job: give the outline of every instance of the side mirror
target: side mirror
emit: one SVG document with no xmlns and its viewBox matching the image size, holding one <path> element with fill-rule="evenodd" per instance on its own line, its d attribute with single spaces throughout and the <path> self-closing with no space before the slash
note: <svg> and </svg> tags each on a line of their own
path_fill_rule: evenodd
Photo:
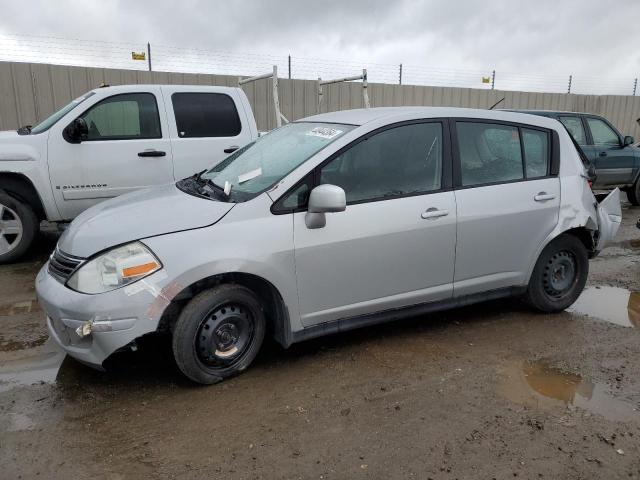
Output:
<svg viewBox="0 0 640 480">
<path fill-rule="evenodd" d="M 325 213 L 340 212 L 346 210 L 346 196 L 344 190 L 337 186 L 328 184 L 324 184 L 316 187 L 311 191 L 308 203 L 308 211 L 305 217 L 305 221 L 307 228 L 312 229 L 323 228 L 326 224 L 326 220 Z"/>
<path fill-rule="evenodd" d="M 88 134 L 88 127 L 86 121 L 82 118 L 76 118 L 73 122 L 66 127 L 63 132 L 65 139 L 71 143 L 80 143 L 85 140 L 87 140 Z"/>
<path fill-rule="evenodd" d="M 593 183 L 597 180 L 597 176 L 595 166 L 593 163 L 590 163 L 587 169 L 587 173 L 589 181 Z"/>
<path fill-rule="evenodd" d="M 625 136 L 623 142 L 623 147 L 625 147 L 634 143 L 635 143 L 634 137 L 630 136 Z"/>
</svg>

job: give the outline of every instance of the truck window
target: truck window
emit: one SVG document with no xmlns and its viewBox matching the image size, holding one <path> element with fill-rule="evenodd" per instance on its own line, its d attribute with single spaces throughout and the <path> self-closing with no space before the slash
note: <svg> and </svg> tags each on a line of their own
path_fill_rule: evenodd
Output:
<svg viewBox="0 0 640 480">
<path fill-rule="evenodd" d="M 59 120 L 68 113 L 81 103 L 94 94 L 94 92 L 88 92 L 82 96 L 72 101 L 68 104 L 62 108 L 51 115 L 46 119 L 31 129 L 31 134 L 38 134 L 48 130 L 52 126 Z"/>
<path fill-rule="evenodd" d="M 155 97 L 152 93 L 130 93 L 111 96 L 103 100 L 92 107 L 82 115 L 88 126 L 88 141 L 106 140 L 146 139 L 162 137 L 158 109 Z"/>
<path fill-rule="evenodd" d="M 620 141 L 617 134 L 607 123 L 602 120 L 597 118 L 587 117 L 586 119 L 592 134 L 594 144 L 599 145 L 619 145 Z"/>
<path fill-rule="evenodd" d="M 560 121 L 579 145 L 586 145 L 586 137 L 584 129 L 580 117 L 574 116 L 560 116 L 559 119 Z"/>
<path fill-rule="evenodd" d="M 186 92 L 182 93 L 173 93 L 172 100 L 179 138 L 212 137 L 235 137 L 241 132 L 241 122 L 233 99 L 226 94 L 212 93 Z"/>
</svg>

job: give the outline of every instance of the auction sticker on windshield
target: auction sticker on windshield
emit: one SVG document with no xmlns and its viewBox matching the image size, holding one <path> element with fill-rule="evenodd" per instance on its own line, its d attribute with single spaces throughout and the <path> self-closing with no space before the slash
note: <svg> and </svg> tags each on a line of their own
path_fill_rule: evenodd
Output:
<svg viewBox="0 0 640 480">
<path fill-rule="evenodd" d="M 262 168 L 260 167 L 256 169 L 238 176 L 238 183 L 241 184 L 245 182 L 255 178 L 262 175 Z"/>
<path fill-rule="evenodd" d="M 331 139 L 338 135 L 342 133 L 342 130 L 340 130 L 328 127 L 316 127 L 305 134 L 307 135 L 314 136 L 323 138 L 327 139 Z"/>
</svg>

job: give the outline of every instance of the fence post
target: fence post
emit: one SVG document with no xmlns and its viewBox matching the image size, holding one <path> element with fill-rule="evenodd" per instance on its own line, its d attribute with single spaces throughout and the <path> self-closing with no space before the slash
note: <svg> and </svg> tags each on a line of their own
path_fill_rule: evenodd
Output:
<svg viewBox="0 0 640 480">
<path fill-rule="evenodd" d="M 363 79 L 363 99 L 364 107 L 366 108 L 370 108 L 370 102 L 368 92 L 368 74 L 366 69 L 363 69 L 362 77 Z"/>
<path fill-rule="evenodd" d="M 33 71 L 31 71 L 32 89 L 33 96 L 34 100 L 35 114 L 35 119 L 34 124 L 37 124 L 40 120 L 40 115 L 38 101 L 37 88 L 37 84 L 35 75 Z"/>
<path fill-rule="evenodd" d="M 402 76 L 403 66 L 401 62 L 399 65 L 399 85 L 402 85 Z"/>
<path fill-rule="evenodd" d="M 569 75 L 568 87 L 567 94 L 570 94 L 571 92 L 572 79 L 572 75 Z"/>
<path fill-rule="evenodd" d="M 491 85 L 491 89 L 493 90 L 495 86 L 495 70 L 493 70 L 492 73 Z"/>
<path fill-rule="evenodd" d="M 637 85 L 638 81 L 638 78 L 635 78 L 634 82 L 633 91 L 633 96 L 637 95 L 636 94 Z"/>
<path fill-rule="evenodd" d="M 147 49 L 148 67 L 148 71 L 152 71 L 151 55 L 151 51 L 150 44 L 148 41 L 147 45 Z"/>
<path fill-rule="evenodd" d="M 291 55 L 288 55 L 288 79 L 291 79 Z"/>
</svg>

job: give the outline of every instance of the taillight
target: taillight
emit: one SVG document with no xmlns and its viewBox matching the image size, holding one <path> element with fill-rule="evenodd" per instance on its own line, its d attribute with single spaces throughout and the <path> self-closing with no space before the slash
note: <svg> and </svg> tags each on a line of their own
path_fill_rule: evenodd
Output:
<svg viewBox="0 0 640 480">
<path fill-rule="evenodd" d="M 593 188 L 593 181 L 589 180 L 588 179 L 588 184 L 591 189 Z"/>
</svg>

